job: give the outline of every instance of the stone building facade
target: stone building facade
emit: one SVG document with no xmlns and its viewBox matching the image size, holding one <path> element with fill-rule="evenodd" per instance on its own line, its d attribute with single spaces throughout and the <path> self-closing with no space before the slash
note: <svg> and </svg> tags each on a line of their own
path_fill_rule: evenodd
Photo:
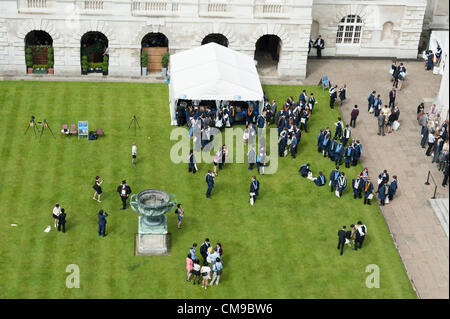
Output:
<svg viewBox="0 0 450 319">
<path fill-rule="evenodd" d="M 267 35 L 279 41 L 275 68 L 279 78 L 305 78 L 308 53 L 308 40 L 320 33 L 327 43 L 323 56 L 371 56 L 409 58 L 416 58 L 426 10 L 433 17 L 439 0 L 429 0 L 428 4 L 433 4 L 433 10 L 427 9 L 427 0 L 400 0 L 395 2 L 386 0 L 173 0 L 0 0 L 0 74 L 26 75 L 25 56 L 25 41 L 28 34 L 35 30 L 45 31 L 51 38 L 54 51 L 54 76 L 80 76 L 81 38 L 88 32 L 99 32 L 106 37 L 109 49 L 109 76 L 141 76 L 140 64 L 142 40 L 148 33 L 162 33 L 168 40 L 168 49 L 171 54 L 200 45 L 208 34 L 222 34 L 228 41 L 228 46 L 254 58 L 258 40 Z M 315 55 L 315 49 L 311 49 L 310 55 Z"/>
</svg>

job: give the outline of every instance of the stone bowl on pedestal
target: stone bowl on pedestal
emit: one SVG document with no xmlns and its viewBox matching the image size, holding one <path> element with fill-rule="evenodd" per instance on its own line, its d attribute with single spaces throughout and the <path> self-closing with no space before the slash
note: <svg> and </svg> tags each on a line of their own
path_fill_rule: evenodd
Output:
<svg viewBox="0 0 450 319">
<path fill-rule="evenodd" d="M 140 213 L 137 241 L 137 254 L 144 255 L 162 255 L 167 254 L 168 250 L 167 245 L 167 219 L 164 214 L 173 209 L 177 204 L 175 195 L 156 189 L 146 189 L 137 194 L 133 194 L 130 199 L 130 205 L 133 211 Z"/>
</svg>

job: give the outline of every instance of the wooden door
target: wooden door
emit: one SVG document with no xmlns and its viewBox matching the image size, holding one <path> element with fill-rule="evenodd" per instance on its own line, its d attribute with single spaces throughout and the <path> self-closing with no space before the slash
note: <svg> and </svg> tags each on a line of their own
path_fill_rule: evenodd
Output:
<svg viewBox="0 0 450 319">
<path fill-rule="evenodd" d="M 142 49 L 147 52 L 148 56 L 148 61 L 147 72 L 161 72 L 162 67 L 161 63 L 162 55 L 169 50 L 168 49 L 167 47 L 148 47 Z"/>
</svg>

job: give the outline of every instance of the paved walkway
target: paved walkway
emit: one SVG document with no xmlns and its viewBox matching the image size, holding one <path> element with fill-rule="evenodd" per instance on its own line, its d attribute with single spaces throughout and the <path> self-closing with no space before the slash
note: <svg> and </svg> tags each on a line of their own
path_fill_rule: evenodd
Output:
<svg viewBox="0 0 450 319">
<path fill-rule="evenodd" d="M 352 130 L 352 136 L 360 139 L 365 150 L 361 160 L 374 178 L 385 168 L 391 176 L 398 175 L 399 189 L 393 202 L 381 208 L 411 280 L 420 298 L 449 298 L 449 242 L 428 201 L 434 190 L 433 182 L 430 186 L 423 185 L 430 169 L 438 184 L 437 198 L 448 198 L 448 188 L 442 188 L 442 173 L 438 171 L 436 165 L 431 163 L 431 158 L 425 156 L 425 150 L 420 147 L 420 131 L 416 119 L 416 108 L 422 100 L 432 101 L 439 89 L 440 77 L 424 70 L 424 63 L 416 61 L 405 62 L 408 74 L 408 78 L 402 89 L 398 94 L 397 102 L 401 112 L 399 121 L 401 125 L 399 130 L 383 137 L 377 135 L 377 120 L 367 112 L 367 97 L 373 89 L 380 93 L 384 104 L 389 102 L 388 93 L 391 87 L 389 71 L 391 60 L 362 60 L 322 59 L 324 60 L 309 60 L 307 78 L 305 84 L 316 85 L 322 75 L 328 75 L 331 82 L 340 85 L 347 83 L 347 99 L 342 108 L 344 119 L 349 124 L 351 110 L 356 103 L 360 109 L 360 115 L 357 121 L 356 128 Z"/>
</svg>

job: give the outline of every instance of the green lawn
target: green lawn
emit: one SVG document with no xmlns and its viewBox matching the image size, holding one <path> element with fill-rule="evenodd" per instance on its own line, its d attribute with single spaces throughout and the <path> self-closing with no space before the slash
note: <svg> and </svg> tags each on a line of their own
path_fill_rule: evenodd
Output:
<svg viewBox="0 0 450 319">
<path fill-rule="evenodd" d="M 201 164 L 198 175 L 187 174 L 187 164 L 173 164 L 169 157 L 170 147 L 177 142 L 169 140 L 170 133 L 167 84 L 9 82 L 0 82 L 0 179 L 2 183 L 0 190 L 0 298 L 416 298 L 377 204 L 365 208 L 361 200 L 353 200 L 350 186 L 340 200 L 326 187 L 319 188 L 296 172 L 301 164 L 311 162 L 314 175 L 322 169 L 327 178 L 334 164 L 323 157 L 316 151 L 316 137 L 320 127 L 332 126 L 339 114 L 337 109 L 329 110 L 327 94 L 317 87 L 306 87 L 316 94 L 319 104 L 309 122 L 309 132 L 303 135 L 296 160 L 289 157 L 280 159 L 277 174 L 258 177 L 261 183 L 260 197 L 253 208 L 248 203 L 249 177 L 257 171 L 249 171 L 246 164 L 231 164 L 218 174 L 211 200 L 205 199 L 206 186 L 204 176 L 211 164 Z M 116 188 L 125 177 L 135 193 L 146 188 L 158 188 L 175 194 L 186 210 L 182 230 L 176 229 L 176 216 L 172 211 L 167 214 L 172 244 L 172 256 L 134 257 L 134 235 L 137 231 L 138 214 L 128 209 L 122 212 Z M 185 258 L 193 241 L 200 244 L 206 236 L 214 243 L 221 241 L 224 251 L 224 272 L 219 286 L 206 291 L 185 281 Z M 360 218 L 369 228 L 362 250 L 355 252 L 346 248 L 343 257 L 337 251 L 337 231 L 344 224 L 356 223 Z M 107 136 L 96 141 L 79 140 L 60 134 L 61 123 L 75 123 L 79 120 L 88 120 L 90 129 L 101 127 Z M 264 86 L 267 96 L 280 104 L 290 95 L 297 98 L 303 86 Z M 47 119 L 57 139 L 45 132 L 40 143 L 31 131 L 24 135 L 31 114 L 38 120 Z M 67 234 L 56 233 L 50 212 L 57 201 L 67 210 Z M 68 289 L 65 285 L 67 264 L 77 264 L 80 268 L 80 289 Z M 380 267 L 380 288 L 366 289 L 366 267 L 371 263 Z M 106 239 L 97 236 L 97 212 L 101 207 L 109 213 Z M 102 204 L 94 202 L 92 185 L 97 174 L 104 178 Z M 132 168 L 130 161 L 131 144 L 135 141 L 138 146 L 138 164 Z M 128 126 L 135 113 L 141 126 L 136 135 Z M 345 170 L 349 182 L 362 168 L 358 167 Z M 52 225 L 51 233 L 43 233 L 46 225 Z"/>
</svg>

